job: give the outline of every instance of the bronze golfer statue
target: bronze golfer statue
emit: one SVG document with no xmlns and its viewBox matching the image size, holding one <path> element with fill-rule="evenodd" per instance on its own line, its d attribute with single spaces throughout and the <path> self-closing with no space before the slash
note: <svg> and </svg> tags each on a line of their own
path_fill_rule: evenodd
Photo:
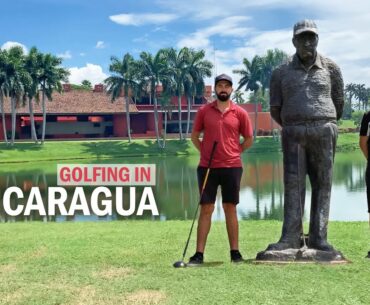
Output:
<svg viewBox="0 0 370 305">
<path fill-rule="evenodd" d="M 317 47 L 319 39 L 317 26 L 312 20 L 303 20 L 294 25 L 292 42 L 296 49 L 296 53 L 290 60 L 273 71 L 270 86 L 270 106 L 272 118 L 282 126 L 282 143 L 284 163 L 284 218 L 281 239 L 276 243 L 270 244 L 266 250 L 257 254 L 257 260 L 296 260 L 297 250 L 290 253 L 287 258 L 279 255 L 275 256 L 270 254 L 283 253 L 288 249 L 300 249 L 304 243 L 303 232 L 303 216 L 305 196 L 305 181 L 308 174 L 312 189 L 309 235 L 307 242 L 308 249 L 315 249 L 315 256 L 312 260 L 317 260 L 317 252 L 329 260 L 344 259 L 327 241 L 327 235 L 333 168 L 333 163 L 338 132 L 336 122 L 341 118 L 344 102 L 342 74 L 338 66 L 331 60 L 317 53 Z"/>
</svg>

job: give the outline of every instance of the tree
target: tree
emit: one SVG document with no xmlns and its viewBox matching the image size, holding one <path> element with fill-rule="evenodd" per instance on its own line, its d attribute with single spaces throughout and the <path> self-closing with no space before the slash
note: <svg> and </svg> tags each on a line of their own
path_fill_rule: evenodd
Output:
<svg viewBox="0 0 370 305">
<path fill-rule="evenodd" d="M 62 63 L 62 59 L 51 54 L 50 53 L 44 54 L 39 53 L 39 62 L 40 66 L 39 75 L 38 79 L 42 93 L 42 109 L 43 115 L 42 130 L 41 143 L 43 144 L 45 139 L 46 125 L 46 98 L 50 101 L 52 101 L 52 95 L 54 91 L 62 92 L 62 81 L 66 81 L 70 72 L 60 66 Z"/>
<path fill-rule="evenodd" d="M 135 61 L 133 57 L 128 53 L 126 53 L 121 60 L 114 56 L 111 57 L 111 63 L 108 70 L 113 74 L 104 81 L 107 86 L 107 91 L 111 96 L 112 102 L 121 96 L 121 92 L 124 92 L 124 96 L 126 115 L 127 129 L 128 139 L 131 143 L 130 117 L 130 111 L 129 107 L 131 96 L 132 91 L 137 85 L 134 79 L 134 71 Z"/>
<path fill-rule="evenodd" d="M 244 69 L 234 70 L 233 72 L 241 75 L 242 77 L 239 82 L 238 90 L 245 86 L 245 91 L 252 90 L 251 102 L 255 104 L 255 118 L 254 139 L 257 134 L 257 123 L 258 117 L 257 108 L 257 104 L 260 103 L 263 105 L 264 110 L 268 110 L 268 97 L 265 97 L 265 93 L 269 88 L 272 73 L 274 69 L 283 63 L 288 60 L 288 55 L 283 51 L 278 49 L 270 50 L 267 50 L 267 54 L 261 57 L 256 54 L 250 63 L 246 58 L 243 59 Z"/>
<path fill-rule="evenodd" d="M 164 111 L 164 131 L 162 137 L 162 143 L 161 148 L 164 149 L 166 144 L 167 124 L 167 117 L 171 115 L 172 107 L 171 103 L 172 91 L 166 87 L 165 87 L 159 99 L 159 102 L 161 106 L 161 109 L 165 110 Z"/>
<path fill-rule="evenodd" d="M 15 138 L 16 122 L 16 108 L 17 104 L 24 98 L 25 87 L 28 86 L 31 81 L 30 76 L 25 69 L 25 58 L 21 47 L 16 46 L 12 48 L 7 51 L 7 66 L 4 75 L 4 81 L 3 88 L 6 94 L 10 98 L 11 106 L 12 127 L 10 144 L 14 145 Z"/>
<path fill-rule="evenodd" d="M 5 143 L 8 144 L 7 134 L 6 130 L 6 126 L 4 108 L 4 101 L 6 95 L 7 97 L 7 82 L 6 84 L 7 79 L 7 75 L 6 70 L 7 70 L 8 62 L 7 51 L 3 50 L 0 49 L 0 109 L 2 117 L 2 123 Z"/>
<path fill-rule="evenodd" d="M 138 62 L 139 70 L 144 80 L 146 80 L 150 93 L 150 99 L 154 101 L 154 108 L 155 130 L 157 143 L 160 148 L 164 148 L 164 143 L 161 144 L 159 139 L 158 120 L 158 102 L 156 89 L 159 84 L 169 79 L 170 75 L 164 50 L 162 49 L 157 52 L 154 57 L 151 53 L 147 52 L 142 52 L 140 55 L 141 60 Z"/>
<path fill-rule="evenodd" d="M 92 90 L 92 83 L 88 80 L 83 80 L 81 83 L 82 87 L 87 90 Z"/>
<path fill-rule="evenodd" d="M 352 98 L 356 96 L 356 92 L 357 88 L 356 89 L 356 84 L 352 83 L 350 83 L 345 86 L 345 93 L 348 98 L 349 106 L 351 110 L 352 108 Z"/>
<path fill-rule="evenodd" d="M 191 49 L 187 49 L 185 58 L 190 77 L 185 77 L 185 82 L 184 84 L 186 88 L 185 93 L 187 100 L 187 122 L 186 137 L 189 133 L 190 121 L 190 112 L 191 106 L 190 101 L 194 102 L 194 98 L 196 95 L 200 95 L 204 93 L 205 84 L 203 79 L 206 77 L 211 77 L 213 65 L 210 61 L 204 59 L 205 57 L 205 51 L 203 50 L 198 51 Z"/>
<path fill-rule="evenodd" d="M 262 86 L 261 79 L 262 79 L 263 67 L 263 59 L 259 56 L 255 55 L 251 62 L 245 57 L 243 60 L 244 69 L 239 69 L 233 70 L 233 73 L 240 74 L 241 76 L 237 90 L 239 90 L 243 87 L 245 87 L 245 91 L 251 91 L 255 96 Z M 258 100 L 255 100 L 255 118 L 254 139 L 257 135 L 257 122 L 258 110 L 257 106 Z"/>
<path fill-rule="evenodd" d="M 28 103 L 30 119 L 31 129 L 31 136 L 35 143 L 38 143 L 37 135 L 36 133 L 34 117 L 33 108 L 33 99 L 36 98 L 38 99 L 39 74 L 40 68 L 41 70 L 40 64 L 41 64 L 40 60 L 40 56 L 42 56 L 38 51 L 36 47 L 32 47 L 25 59 L 25 70 L 29 73 L 30 77 L 30 81 L 25 88 L 25 93 Z"/>
<path fill-rule="evenodd" d="M 176 90 L 176 94 L 178 98 L 178 116 L 179 136 L 180 140 L 183 140 L 182 125 L 181 98 L 184 94 L 184 89 L 185 91 L 184 85 L 187 77 L 189 82 L 189 71 L 187 67 L 187 53 L 190 52 L 188 48 L 184 47 L 178 52 L 173 48 L 169 48 L 164 50 L 169 66 L 169 70 L 174 81 L 175 86 Z"/>
<path fill-rule="evenodd" d="M 355 87 L 355 97 L 357 98 L 358 102 L 358 110 L 361 110 L 361 106 L 364 111 L 367 106 L 368 102 L 368 94 L 365 84 L 356 84 Z"/>
<path fill-rule="evenodd" d="M 283 51 L 278 49 L 268 49 L 266 55 L 262 56 L 262 62 L 261 81 L 263 94 L 264 94 L 266 89 L 269 89 L 271 77 L 273 70 L 288 60 L 289 56 Z"/>
<path fill-rule="evenodd" d="M 237 104 L 241 104 L 245 103 L 244 99 L 243 98 L 244 93 L 242 91 L 238 90 L 234 91 L 232 99 L 232 100 L 236 102 Z"/>
</svg>

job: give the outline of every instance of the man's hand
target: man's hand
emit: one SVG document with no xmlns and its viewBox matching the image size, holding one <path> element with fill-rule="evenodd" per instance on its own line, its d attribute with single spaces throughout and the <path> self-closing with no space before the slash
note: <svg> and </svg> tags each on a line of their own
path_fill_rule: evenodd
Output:
<svg viewBox="0 0 370 305">
<path fill-rule="evenodd" d="M 253 137 L 247 137 L 247 139 L 246 137 L 242 143 L 241 144 L 241 148 L 243 153 L 246 149 L 247 149 L 251 147 L 253 143 Z"/>
<path fill-rule="evenodd" d="M 191 140 L 194 145 L 199 152 L 201 149 L 201 142 L 199 138 L 200 134 L 200 132 L 195 132 L 193 131 L 191 135 Z"/>
<path fill-rule="evenodd" d="M 280 115 L 281 111 L 281 107 L 275 106 L 271 106 L 270 109 L 270 113 L 275 122 L 279 124 L 280 126 L 282 125 L 282 121 Z"/>
</svg>

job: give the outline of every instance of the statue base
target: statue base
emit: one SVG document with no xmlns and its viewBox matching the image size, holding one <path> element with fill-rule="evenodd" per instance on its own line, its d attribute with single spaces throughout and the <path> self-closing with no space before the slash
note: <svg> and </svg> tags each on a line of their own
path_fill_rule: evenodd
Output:
<svg viewBox="0 0 370 305">
<path fill-rule="evenodd" d="M 314 249 L 306 248 L 302 248 L 300 249 L 289 249 L 277 251 L 278 250 L 270 250 L 262 251 L 257 254 L 255 262 L 258 263 L 272 263 L 276 264 L 293 263 L 315 263 L 338 264 L 345 264 L 350 262 L 345 258 L 341 252 L 335 250 L 333 251 L 323 251 Z"/>
</svg>

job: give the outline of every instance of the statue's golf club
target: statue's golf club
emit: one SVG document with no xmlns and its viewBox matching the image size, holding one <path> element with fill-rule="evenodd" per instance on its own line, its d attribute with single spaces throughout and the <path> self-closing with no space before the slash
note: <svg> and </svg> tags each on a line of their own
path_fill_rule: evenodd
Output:
<svg viewBox="0 0 370 305">
<path fill-rule="evenodd" d="M 302 232 L 303 246 L 301 247 L 301 251 L 307 250 L 308 248 L 306 242 L 306 238 L 304 232 L 304 218 L 303 220 L 304 212 L 304 208 L 302 205 L 301 195 L 300 184 L 301 175 L 300 174 L 300 144 L 298 144 L 297 147 L 297 162 L 298 180 L 298 192 L 301 218 L 301 228 Z"/>
<path fill-rule="evenodd" d="M 184 261 L 187 250 L 191 236 L 193 228 L 195 222 L 199 207 L 206 184 L 208 179 L 210 168 L 214 153 L 215 150 L 218 142 L 214 141 L 208 165 L 205 177 L 203 181 L 202 189 L 201 190 L 200 195 L 200 199 L 195 212 L 190 230 L 186 243 L 183 253 L 182 260 L 176 262 L 172 265 L 176 268 L 183 268 L 187 266 L 185 262 Z"/>
</svg>

